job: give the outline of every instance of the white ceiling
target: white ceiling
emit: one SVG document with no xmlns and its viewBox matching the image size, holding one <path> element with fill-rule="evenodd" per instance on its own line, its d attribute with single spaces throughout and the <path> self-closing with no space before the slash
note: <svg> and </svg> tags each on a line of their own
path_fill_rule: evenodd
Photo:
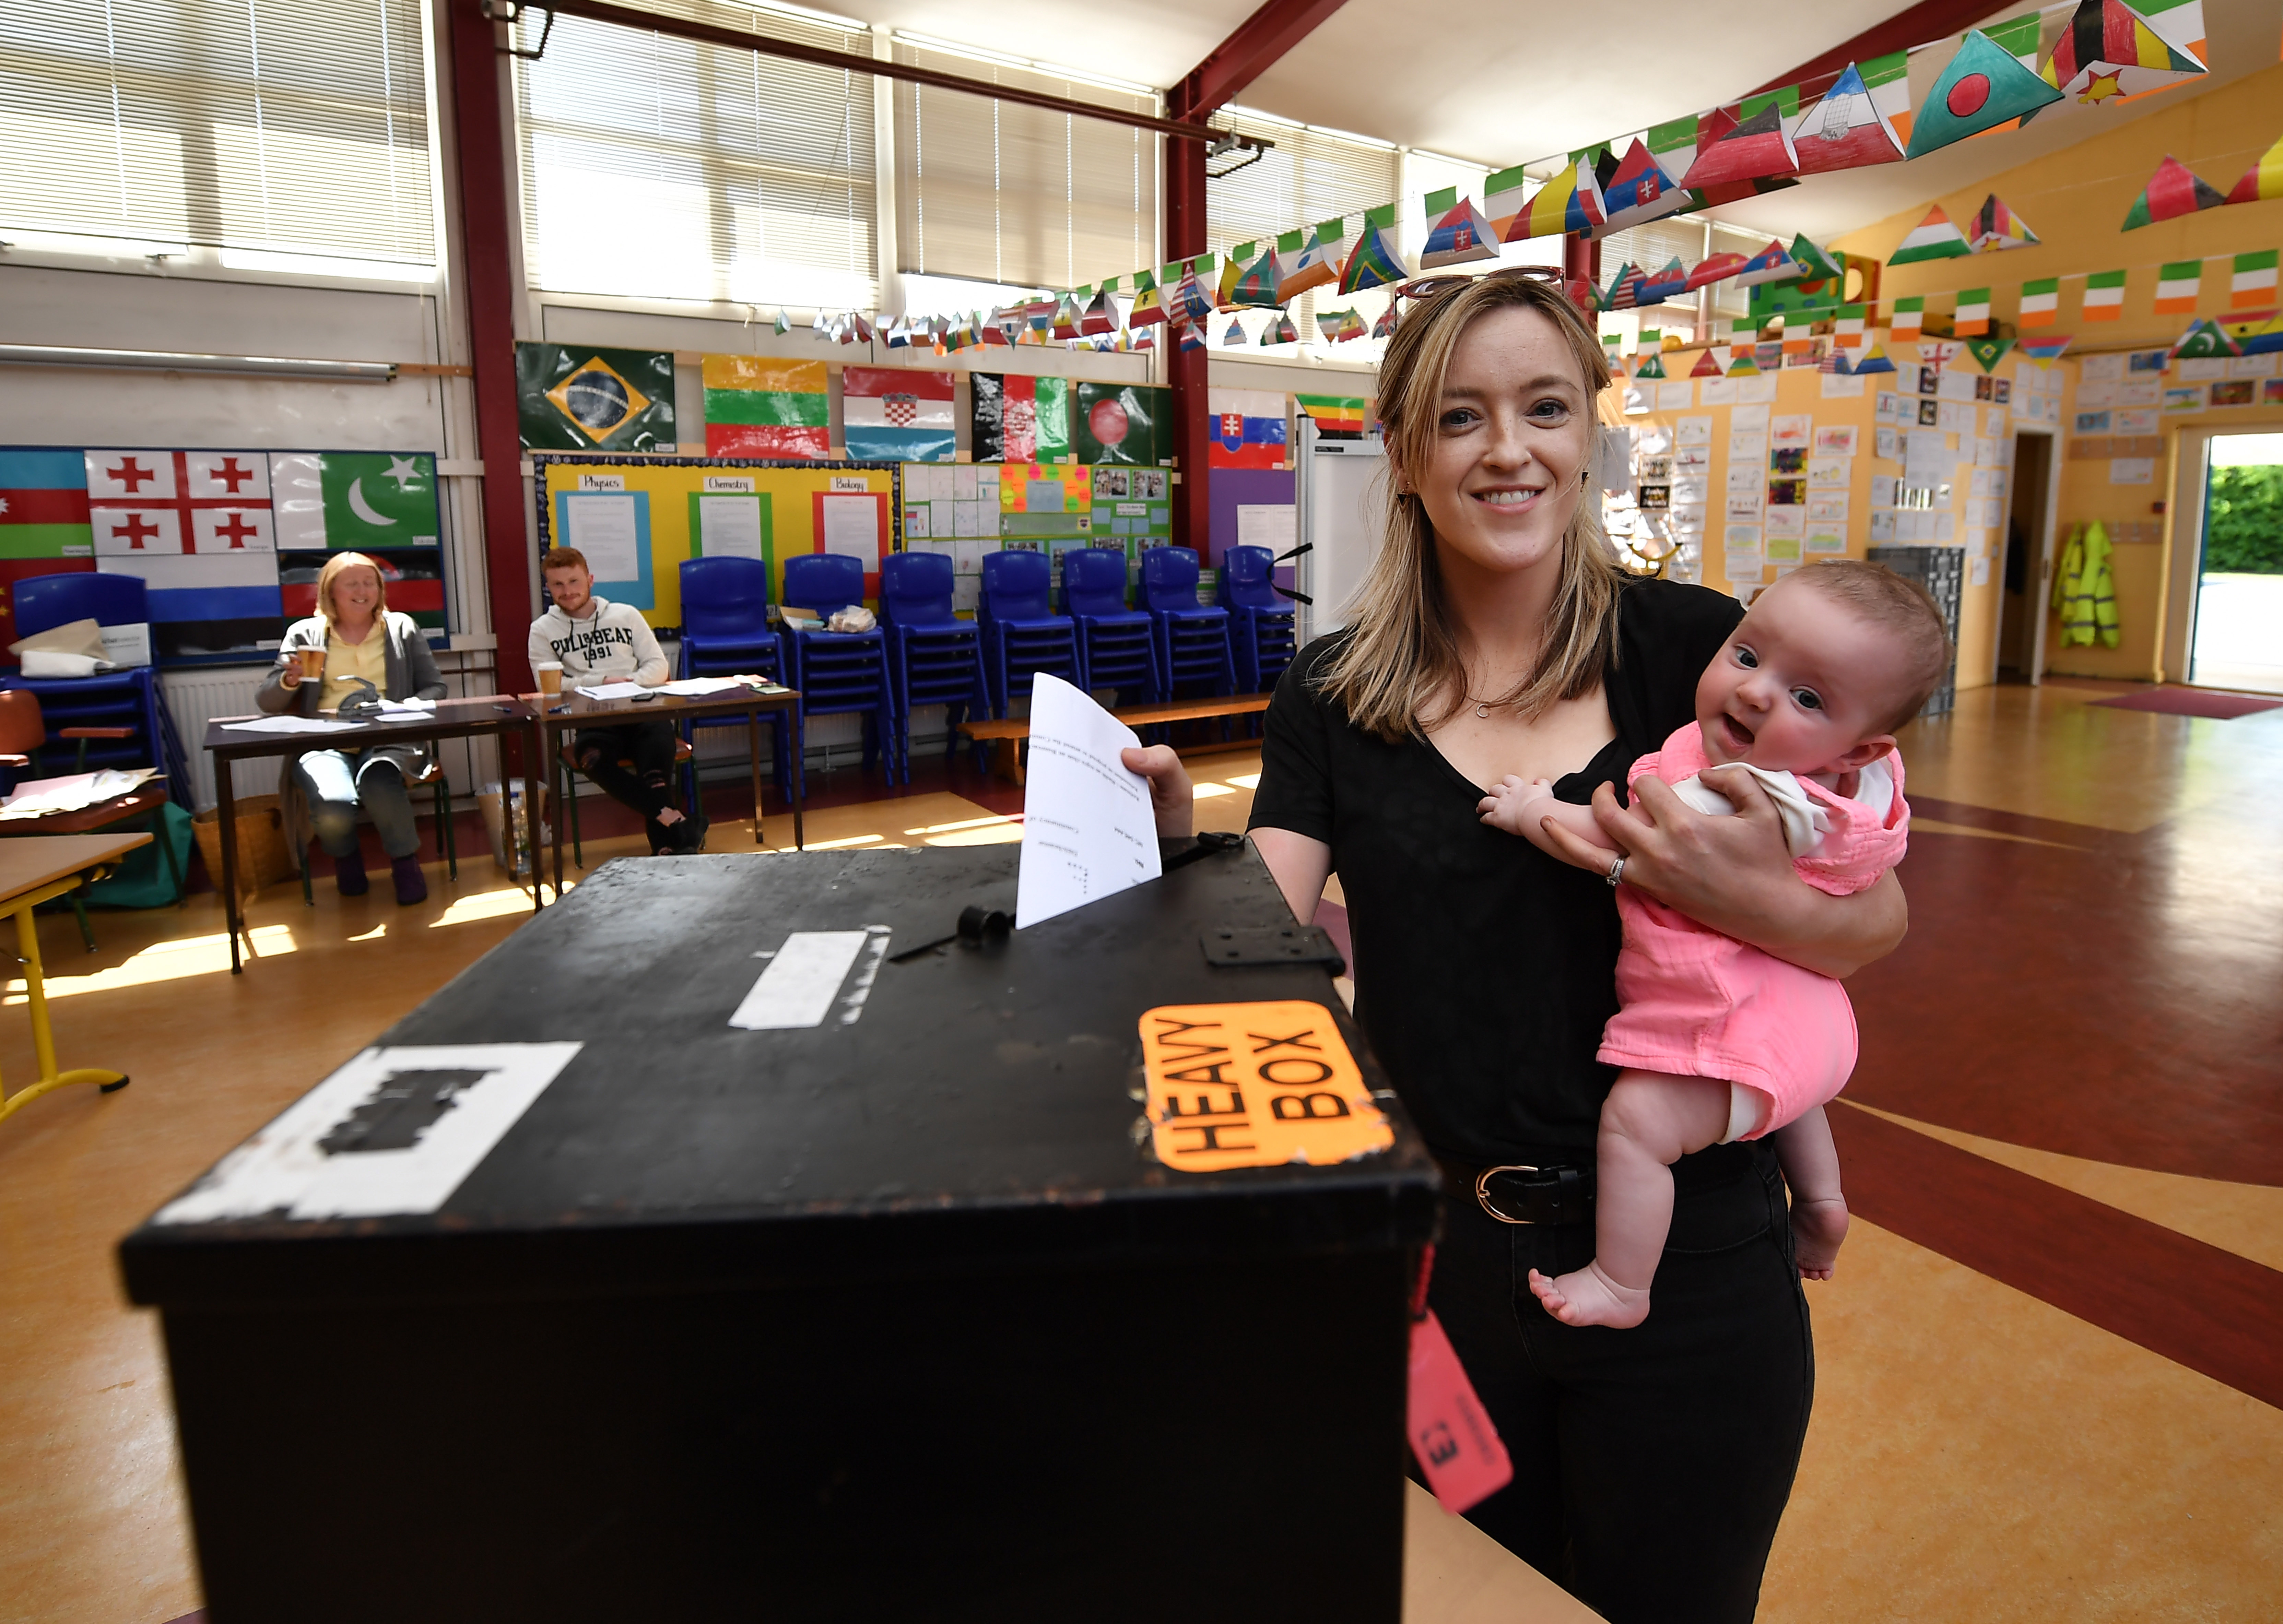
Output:
<svg viewBox="0 0 2283 1624">
<path fill-rule="evenodd" d="M 1241 104 L 1290 119 L 1355 132 L 1494 167 L 1544 158 L 1736 98 L 1903 9 L 1904 0 L 1796 0 L 1780 10 L 1754 0 L 1640 0 L 1625 8 L 1515 4 L 1512 0 L 1445 0 L 1426 16 L 1359 1 L 1336 12 L 1242 94 Z M 2203 0 L 2214 71 L 2208 82 L 2112 112 L 2042 122 L 1910 162 L 1809 179 L 1795 188 L 1716 211 L 1719 217 L 1759 230 L 1834 237 L 2083 138 L 2092 130 L 2274 64 L 2283 31 L 2283 0 Z M 848 9 L 877 22 L 1127 81 L 1167 87 L 1190 70 L 1255 10 L 1259 0 L 1126 0 L 1110 9 L 1065 0 L 853 0 Z M 1992 11 L 1991 21 L 2019 15 L 2033 0 Z"/>
</svg>

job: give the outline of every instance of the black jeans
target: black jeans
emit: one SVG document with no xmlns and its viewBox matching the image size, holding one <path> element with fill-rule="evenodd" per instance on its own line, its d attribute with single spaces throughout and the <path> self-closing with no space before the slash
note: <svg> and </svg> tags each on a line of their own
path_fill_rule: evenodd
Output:
<svg viewBox="0 0 2283 1624">
<path fill-rule="evenodd" d="M 1632 1330 L 1565 1326 L 1543 1309 L 1527 1287 L 1530 1269 L 1551 1275 L 1582 1268 L 1595 1250 L 1593 1225 L 1509 1226 L 1484 1215 L 1469 1190 L 1447 1192 L 1430 1299 L 1514 1461 L 1514 1482 L 1467 1513 L 1470 1520 L 1615 1624 L 1741 1624 L 1754 1616 L 1763 1569 L 1794 1479 L 1812 1403 L 1812 1336 L 1796 1269 L 1783 1183 L 1772 1149 L 1762 1144 L 1714 1147 L 1676 1167 L 1676 1210 L 1647 1321 Z"/>
<path fill-rule="evenodd" d="M 644 816 L 646 836 L 652 851 L 674 843 L 666 828 L 658 822 L 658 814 L 674 801 L 672 781 L 674 765 L 675 735 L 672 724 L 662 720 L 649 720 L 617 727 L 580 730 L 575 735 L 572 755 L 586 776 L 614 799 Z"/>
</svg>

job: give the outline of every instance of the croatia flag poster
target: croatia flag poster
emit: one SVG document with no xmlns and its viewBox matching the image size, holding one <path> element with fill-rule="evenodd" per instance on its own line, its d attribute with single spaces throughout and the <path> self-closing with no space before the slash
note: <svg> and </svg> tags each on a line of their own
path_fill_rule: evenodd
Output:
<svg viewBox="0 0 2283 1624">
<path fill-rule="evenodd" d="M 841 374 L 846 453 L 853 461 L 954 462 L 954 377 L 950 372 L 848 367 Z"/>
</svg>

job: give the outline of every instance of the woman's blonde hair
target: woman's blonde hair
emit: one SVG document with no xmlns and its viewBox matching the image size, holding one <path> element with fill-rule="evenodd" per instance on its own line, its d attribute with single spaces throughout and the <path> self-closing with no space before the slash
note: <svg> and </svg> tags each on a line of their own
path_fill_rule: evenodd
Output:
<svg viewBox="0 0 2283 1624">
<path fill-rule="evenodd" d="M 1420 495 L 1396 488 L 1398 467 L 1414 479 L 1431 463 L 1446 372 L 1463 333 L 1479 316 L 1501 308 L 1531 309 L 1552 322 L 1576 361 L 1586 387 L 1589 459 L 1599 396 L 1612 380 L 1601 344 L 1558 283 L 1516 272 L 1500 272 L 1415 304 L 1400 321 L 1380 366 L 1376 406 L 1390 453 L 1376 490 L 1383 542 L 1354 600 L 1351 634 L 1317 675 L 1316 686 L 1341 703 L 1352 724 L 1390 742 L 1423 734 L 1446 719 L 1467 696 L 1467 678 L 1443 591 L 1432 525 Z M 1616 605 L 1625 576 L 1609 550 L 1595 501 L 1586 491 L 1564 538 L 1561 579 L 1547 613 L 1539 657 L 1529 675 L 1490 703 L 1534 719 L 1557 702 L 1590 694 L 1616 660 Z"/>
<path fill-rule="evenodd" d="M 316 585 L 317 609 L 330 632 L 335 624 L 336 613 L 331 590 L 339 575 L 348 569 L 364 567 L 372 569 L 378 585 L 378 596 L 375 607 L 376 620 L 386 612 L 386 575 L 378 562 L 362 553 L 347 551 L 333 555 L 322 568 Z"/>
</svg>

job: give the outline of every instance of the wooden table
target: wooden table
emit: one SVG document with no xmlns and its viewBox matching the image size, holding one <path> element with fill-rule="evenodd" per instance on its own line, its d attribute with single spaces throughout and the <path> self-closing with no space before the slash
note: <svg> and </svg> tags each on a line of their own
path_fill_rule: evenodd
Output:
<svg viewBox="0 0 2283 1624">
<path fill-rule="evenodd" d="M 233 762 L 263 757 L 293 757 L 322 750 L 358 750 L 382 745 L 430 742 L 446 738 L 536 734 L 531 708 L 506 695 L 487 695 L 438 701 L 433 715 L 362 724 L 352 728 L 322 733 L 282 734 L 237 730 L 229 724 L 260 719 L 250 716 L 214 719 L 209 724 L 204 742 L 214 763 L 223 873 L 217 881 L 223 894 L 233 974 L 242 973 L 240 939 L 244 925 L 236 885 L 235 797 Z M 543 905 L 540 876 L 536 816 L 531 814 L 532 892 L 535 911 Z M 526 808 L 538 806 L 538 760 L 535 752 L 525 762 Z"/>
<path fill-rule="evenodd" d="M 100 1068 L 57 1069 L 52 1035 L 46 1004 L 34 911 L 41 903 L 75 889 L 87 871 L 110 864 L 153 838 L 148 832 L 115 835 L 58 835 L 0 844 L 0 910 L 14 914 L 40 1074 L 39 1079 L 12 1095 L 0 1092 L 0 1122 L 42 1094 L 76 1084 L 92 1084 L 107 1092 L 127 1085 L 126 1075 Z"/>
<path fill-rule="evenodd" d="M 1134 729 L 1186 720 L 1264 713 L 1271 703 L 1271 695 L 1258 694 L 1144 705 L 1111 711 L 1118 720 Z M 1009 745 L 1004 756 L 994 758 L 994 774 L 1017 785 L 1025 781 L 1020 758 L 1021 742 L 1031 734 L 1027 719 L 984 719 L 963 721 L 959 730 L 977 742 L 1005 741 Z M 1223 742 L 1178 747 L 1176 753 L 1183 757 L 1222 753 L 1238 746 Z"/>
<path fill-rule="evenodd" d="M 763 844 L 762 780 L 760 761 L 760 719 L 763 711 L 792 711 L 800 700 L 799 691 L 783 688 L 760 688 L 742 686 L 704 695 L 678 695 L 651 690 L 651 697 L 597 700 L 567 690 L 543 706 L 539 694 L 522 696 L 533 713 L 539 757 L 551 764 L 556 757 L 557 735 L 565 731 L 629 726 L 650 720 L 684 721 L 741 712 L 747 717 L 755 844 Z M 558 900 L 563 895 L 564 809 L 559 800 L 553 811 L 554 887 Z M 797 850 L 806 846 L 799 798 L 791 798 Z M 789 781 L 798 781 L 798 770 L 788 774 Z"/>
</svg>

